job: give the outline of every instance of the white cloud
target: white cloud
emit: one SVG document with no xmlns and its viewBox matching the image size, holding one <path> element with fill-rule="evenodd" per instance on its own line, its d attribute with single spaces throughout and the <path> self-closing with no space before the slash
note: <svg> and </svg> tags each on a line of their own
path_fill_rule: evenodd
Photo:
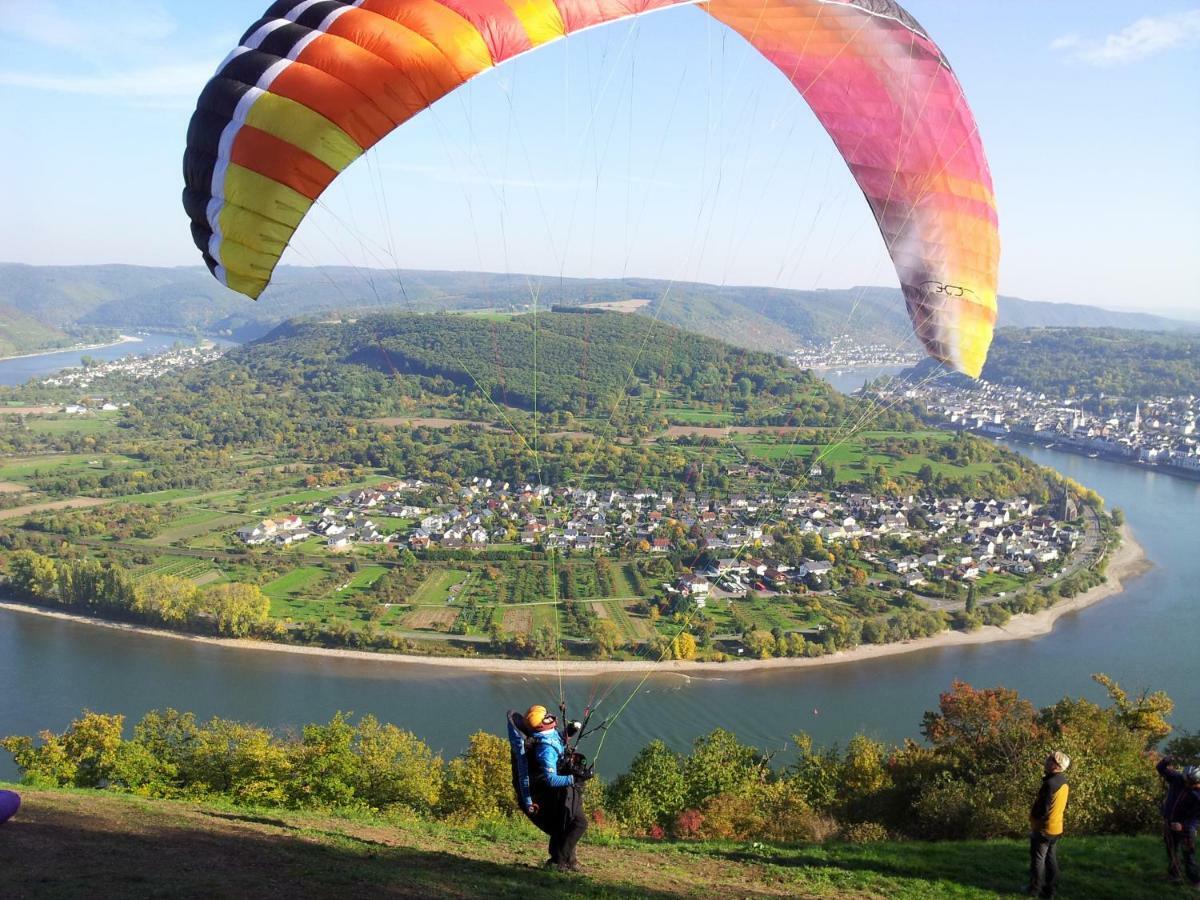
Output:
<svg viewBox="0 0 1200 900">
<path fill-rule="evenodd" d="M 1200 45 L 1200 8 L 1175 14 L 1142 18 L 1121 30 L 1098 39 L 1086 39 L 1074 34 L 1065 35 L 1052 42 L 1051 49 L 1070 51 L 1075 59 L 1094 66 L 1112 66 L 1135 62 L 1170 50 Z"/>
<path fill-rule="evenodd" d="M 76 95 L 115 98 L 140 106 L 165 104 L 169 107 L 195 98 L 213 72 L 222 53 L 195 46 L 194 36 L 183 34 L 162 0 L 37 0 L 0 0 L 0 48 L 11 47 L 30 59 L 33 65 L 0 68 L 0 86 Z"/>
<path fill-rule="evenodd" d="M 102 3 L 86 0 L 39 0 L 35 4 L 22 0 L 0 0 L 0 34 L 18 41 L 52 49 L 70 51 L 89 58 L 122 53 L 132 55 L 144 50 L 145 45 L 164 41 L 176 32 L 175 21 L 160 3 L 134 0 L 106 0 Z"/>
<path fill-rule="evenodd" d="M 196 97 L 212 74 L 214 68 L 211 64 L 162 66 L 139 70 L 91 75 L 61 75 L 6 71 L 0 71 L 0 85 L 46 91 L 84 95 L 118 97 L 130 99 Z"/>
</svg>

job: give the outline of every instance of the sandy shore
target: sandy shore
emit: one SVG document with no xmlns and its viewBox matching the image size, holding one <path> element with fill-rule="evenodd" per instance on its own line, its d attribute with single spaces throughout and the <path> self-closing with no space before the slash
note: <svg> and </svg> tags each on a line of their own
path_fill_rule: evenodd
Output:
<svg viewBox="0 0 1200 900">
<path fill-rule="evenodd" d="M 52 355 L 61 353 L 82 352 L 93 350 L 104 349 L 128 343 L 142 342 L 142 338 L 135 336 L 121 334 L 118 341 L 99 344 L 74 346 L 45 350 L 33 353 L 12 355 L 0 357 L 0 362 L 12 360 Z"/>
<path fill-rule="evenodd" d="M 863 645 L 851 650 L 814 658 L 737 659 L 725 663 L 684 661 L 658 662 L 581 661 L 521 660 L 460 657 L 419 656 L 291 645 L 254 640 L 213 638 L 102 620 L 74 614 L 0 601 L 1 609 L 123 631 L 238 649 L 373 661 L 382 664 L 407 664 L 492 672 L 578 676 L 647 671 L 697 676 L 777 669 L 795 669 L 844 664 L 931 649 L 1035 638 L 1050 633 L 1059 617 L 1077 612 L 1123 591 L 1126 583 L 1149 570 L 1152 565 L 1127 525 L 1122 527 L 1123 544 L 1110 557 L 1105 583 L 1042 612 L 1014 616 L 1005 626 L 986 626 L 970 633 L 949 631 L 930 637 L 883 645 Z"/>
</svg>

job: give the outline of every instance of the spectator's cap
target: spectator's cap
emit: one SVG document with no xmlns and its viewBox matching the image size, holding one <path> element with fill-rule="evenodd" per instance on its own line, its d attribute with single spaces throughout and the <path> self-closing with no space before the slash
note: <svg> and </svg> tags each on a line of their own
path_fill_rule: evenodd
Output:
<svg viewBox="0 0 1200 900">
<path fill-rule="evenodd" d="M 1059 771 L 1064 772 L 1071 766 L 1071 759 L 1068 754 L 1061 751 L 1053 751 L 1048 758 L 1052 761 Z"/>
<path fill-rule="evenodd" d="M 525 716 L 526 724 L 532 729 L 540 728 L 544 724 L 546 720 L 556 721 L 553 716 L 548 716 L 546 707 L 540 705 L 534 705 L 530 707 Z"/>
<path fill-rule="evenodd" d="M 1200 766 L 1191 765 L 1184 768 L 1182 775 L 1188 784 L 1195 785 L 1200 785 Z"/>
</svg>

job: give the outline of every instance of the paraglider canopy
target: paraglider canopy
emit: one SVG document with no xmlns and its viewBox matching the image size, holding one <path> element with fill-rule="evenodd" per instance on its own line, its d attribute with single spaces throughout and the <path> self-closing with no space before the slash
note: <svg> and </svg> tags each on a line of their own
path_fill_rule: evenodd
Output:
<svg viewBox="0 0 1200 900">
<path fill-rule="evenodd" d="M 277 263 L 306 213 L 339 173 L 391 131 L 467 81 L 504 61 L 587 27 L 690 3 L 681 0 L 280 0 L 254 23 L 205 88 L 189 128 L 184 199 L 195 241 L 211 271 L 225 285 L 255 299 L 268 286 Z M 744 37 L 796 87 L 832 138 L 872 209 L 899 277 L 915 332 L 930 355 L 975 378 L 981 372 L 995 323 L 999 242 L 992 184 L 978 130 L 959 83 L 942 52 L 916 20 L 893 0 L 714 0 L 699 7 Z"/>
</svg>

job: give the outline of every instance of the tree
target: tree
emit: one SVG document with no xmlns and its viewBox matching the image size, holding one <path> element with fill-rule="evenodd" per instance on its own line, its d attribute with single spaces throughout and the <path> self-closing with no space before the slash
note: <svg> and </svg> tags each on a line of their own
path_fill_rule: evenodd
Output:
<svg viewBox="0 0 1200 900">
<path fill-rule="evenodd" d="M 763 781 L 765 772 L 764 761 L 755 748 L 739 743 L 734 734 L 724 729 L 717 729 L 695 741 L 691 755 L 682 763 L 686 794 L 686 806 L 698 807 L 708 798 L 724 794 L 741 794 L 754 788 Z"/>
<path fill-rule="evenodd" d="M 217 630 L 221 633 L 242 638 L 266 621 L 270 607 L 270 601 L 257 586 L 233 583 L 215 585 L 204 591 L 197 606 L 199 612 L 213 619 Z"/>
<path fill-rule="evenodd" d="M 480 730 L 471 736 L 467 752 L 449 763 L 445 779 L 446 783 L 442 804 L 442 812 L 456 820 L 471 821 L 491 821 L 516 812 L 510 762 L 510 749 L 507 740 Z"/>
<path fill-rule="evenodd" d="M 21 550 L 12 554 L 8 562 L 10 583 L 15 591 L 28 598 L 42 600 L 56 599 L 58 580 L 54 560 L 29 550 Z"/>
<path fill-rule="evenodd" d="M 161 575 L 151 575 L 143 578 L 137 583 L 134 592 L 134 609 L 143 616 L 169 624 L 176 624 L 185 622 L 194 614 L 200 591 L 192 580 L 173 576 Z"/>
<path fill-rule="evenodd" d="M 626 773 L 618 777 L 607 793 L 607 806 L 627 827 L 636 832 L 644 832 L 654 825 L 667 827 L 683 807 L 686 789 L 681 760 L 660 740 L 655 740 L 637 754 Z"/>
<path fill-rule="evenodd" d="M 591 634 L 594 644 L 596 656 L 601 659 L 610 658 L 620 645 L 620 635 L 614 623 L 605 619 L 596 619 L 591 625 Z"/>
<path fill-rule="evenodd" d="M 675 638 L 672 645 L 672 654 L 675 659 L 680 660 L 689 660 L 694 659 L 696 652 L 696 642 L 692 635 L 686 631 L 682 631 Z"/>
<path fill-rule="evenodd" d="M 745 636 L 745 642 L 751 654 L 760 659 L 767 659 L 774 655 L 776 647 L 776 639 L 770 632 L 755 629 Z"/>
</svg>

